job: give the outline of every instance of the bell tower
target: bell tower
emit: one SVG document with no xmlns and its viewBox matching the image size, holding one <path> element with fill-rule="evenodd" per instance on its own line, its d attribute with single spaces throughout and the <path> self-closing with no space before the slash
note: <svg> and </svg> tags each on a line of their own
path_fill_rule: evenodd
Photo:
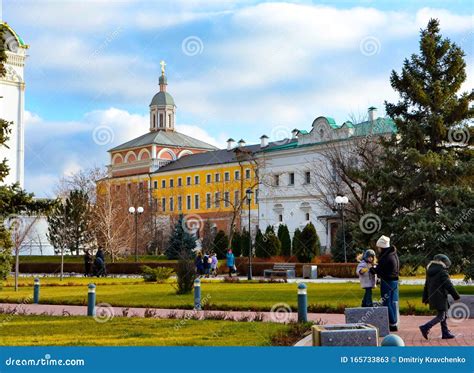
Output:
<svg viewBox="0 0 474 373">
<path fill-rule="evenodd" d="M 150 104 L 150 131 L 175 131 L 175 120 L 176 106 L 173 98 L 167 91 L 167 79 L 165 73 L 165 61 L 160 61 L 161 69 L 161 75 L 159 79 L 159 91 L 153 98 Z"/>
</svg>

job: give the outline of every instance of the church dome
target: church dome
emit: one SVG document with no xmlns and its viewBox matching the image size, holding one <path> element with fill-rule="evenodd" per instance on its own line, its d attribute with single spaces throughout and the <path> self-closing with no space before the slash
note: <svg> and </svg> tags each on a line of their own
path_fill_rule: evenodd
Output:
<svg viewBox="0 0 474 373">
<path fill-rule="evenodd" d="M 174 100 L 172 96 L 168 93 L 167 92 L 159 91 L 153 98 L 150 104 L 150 106 L 154 106 L 155 105 L 160 106 L 171 105 L 175 106 Z"/>
</svg>

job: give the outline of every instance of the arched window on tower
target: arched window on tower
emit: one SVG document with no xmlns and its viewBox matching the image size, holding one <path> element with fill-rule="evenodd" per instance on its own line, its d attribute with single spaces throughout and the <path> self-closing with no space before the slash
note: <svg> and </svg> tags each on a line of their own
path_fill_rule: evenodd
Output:
<svg viewBox="0 0 474 373">
<path fill-rule="evenodd" d="M 159 123 L 160 127 L 164 127 L 163 122 L 163 115 L 164 114 L 160 113 L 159 118 Z"/>
<path fill-rule="evenodd" d="M 156 115 L 154 112 L 153 117 L 153 128 L 156 128 Z"/>
<path fill-rule="evenodd" d="M 169 124 L 168 125 L 170 129 L 172 126 L 172 116 L 170 113 L 168 116 L 168 122 Z"/>
</svg>

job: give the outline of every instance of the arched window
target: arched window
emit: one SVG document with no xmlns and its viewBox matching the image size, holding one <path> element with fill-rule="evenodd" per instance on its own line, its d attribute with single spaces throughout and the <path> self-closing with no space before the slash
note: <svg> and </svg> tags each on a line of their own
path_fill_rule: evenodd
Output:
<svg viewBox="0 0 474 373">
<path fill-rule="evenodd" d="M 164 127 L 163 120 L 164 120 L 163 115 L 164 114 L 160 113 L 159 118 L 159 124 L 161 128 Z"/>
<path fill-rule="evenodd" d="M 151 115 L 153 116 L 153 128 L 156 128 L 156 114 Z"/>
</svg>

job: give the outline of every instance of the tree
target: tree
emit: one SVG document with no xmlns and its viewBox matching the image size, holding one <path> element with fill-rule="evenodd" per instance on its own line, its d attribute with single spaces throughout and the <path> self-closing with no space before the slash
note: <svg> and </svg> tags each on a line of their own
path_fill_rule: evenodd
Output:
<svg viewBox="0 0 474 373">
<path fill-rule="evenodd" d="M 291 254 L 291 240 L 288 228 L 286 224 L 280 224 L 278 228 L 277 236 L 281 243 L 281 255 L 286 256 L 290 256 Z"/>
<path fill-rule="evenodd" d="M 241 250 L 241 252 L 242 256 L 247 257 L 248 257 L 249 253 L 249 249 L 251 240 L 249 232 L 244 228 L 240 236 Z"/>
<path fill-rule="evenodd" d="M 311 222 L 306 225 L 301 233 L 300 238 L 300 243 L 297 247 L 297 251 L 294 252 L 300 262 L 311 262 L 314 256 L 319 255 L 320 247 L 320 241 L 314 226 Z"/>
<path fill-rule="evenodd" d="M 224 231 L 223 230 L 219 230 L 216 235 L 214 239 L 213 246 L 213 250 L 217 255 L 218 259 L 223 259 L 226 257 L 226 253 L 228 248 L 228 238 Z"/>
<path fill-rule="evenodd" d="M 268 257 L 267 258 L 279 255 L 281 251 L 281 243 L 280 241 L 273 231 L 274 230 L 270 230 L 264 235 L 265 245 L 265 257 Z"/>
<path fill-rule="evenodd" d="M 420 265 L 438 252 L 449 254 L 457 270 L 462 263 L 473 259 L 474 221 L 470 215 L 474 206 L 474 192 L 472 188 L 474 172 L 473 126 L 469 123 L 474 115 L 474 91 L 457 94 L 466 78 L 466 65 L 462 49 L 448 39 L 442 38 L 438 21 L 432 18 L 425 29 L 421 31 L 420 51 L 404 61 L 401 73 L 392 71 L 390 82 L 393 89 L 399 93 L 401 99 L 396 103 L 385 103 L 386 113 L 396 122 L 397 134 L 382 143 L 384 150 L 381 160 L 383 164 L 372 176 L 373 183 L 381 189 L 381 198 L 374 203 L 374 208 L 381 220 L 382 228 L 381 233 L 393 235 L 392 241 L 403 255 L 416 255 Z"/>
<path fill-rule="evenodd" d="M 62 199 L 66 199 L 69 195 L 71 191 L 80 190 L 86 194 L 90 203 L 95 204 L 97 196 L 97 183 L 106 179 L 107 175 L 107 169 L 100 167 L 93 167 L 89 169 L 82 169 L 69 175 L 61 177 L 55 188 L 55 194 Z"/>
<path fill-rule="evenodd" d="M 207 253 L 211 251 L 213 247 L 213 243 L 215 238 L 215 234 L 213 228 L 212 230 L 211 222 L 208 218 L 204 222 L 202 232 L 202 239 L 201 243 L 203 251 Z"/>
<path fill-rule="evenodd" d="M 191 254 L 196 245 L 196 240 L 194 236 L 189 233 L 187 229 L 184 229 L 184 219 L 183 215 L 180 215 L 172 233 L 165 254 L 168 259 L 177 259 L 181 256 L 187 258 L 187 252 L 192 258 Z"/>
<path fill-rule="evenodd" d="M 239 231 L 235 231 L 233 235 L 231 247 L 233 251 L 235 257 L 240 257 L 242 253 L 242 236 L 240 232 Z"/>
<path fill-rule="evenodd" d="M 265 246 L 265 241 L 264 236 L 261 231 L 259 227 L 256 232 L 255 241 L 255 245 L 254 252 L 256 257 L 260 258 L 264 258 L 266 257 Z"/>
<path fill-rule="evenodd" d="M 292 246 L 293 255 L 295 255 L 296 252 L 300 252 L 301 250 L 301 230 L 298 228 L 296 228 L 293 235 Z"/>
<path fill-rule="evenodd" d="M 336 232 L 336 236 L 335 245 L 331 249 L 331 255 L 334 262 L 344 262 L 344 248 L 343 231 L 341 226 Z M 356 257 L 358 253 L 357 247 L 354 241 L 350 232 L 346 226 L 345 233 L 345 238 L 347 261 L 350 262 L 356 262 Z"/>
<path fill-rule="evenodd" d="M 185 248 L 177 253 L 178 260 L 176 272 L 177 280 L 177 285 L 176 294 L 187 294 L 191 292 L 194 286 L 194 282 L 196 278 L 196 274 L 194 262 L 192 252 L 188 249 Z"/>
</svg>

